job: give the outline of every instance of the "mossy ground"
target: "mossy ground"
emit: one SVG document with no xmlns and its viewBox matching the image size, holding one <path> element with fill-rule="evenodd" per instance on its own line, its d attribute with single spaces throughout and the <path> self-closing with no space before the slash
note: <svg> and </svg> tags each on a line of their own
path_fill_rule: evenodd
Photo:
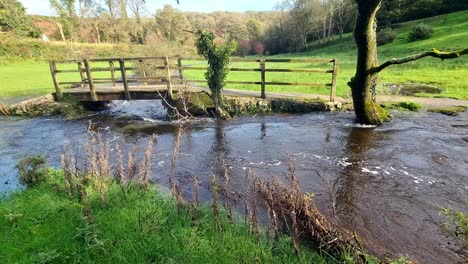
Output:
<svg viewBox="0 0 468 264">
<path fill-rule="evenodd" d="M 385 103 L 381 104 L 382 107 L 386 109 L 393 109 L 407 111 L 411 111 L 415 112 L 419 111 L 422 107 L 422 105 L 418 103 L 414 102 L 406 101 L 408 102 L 389 103 Z"/>
<path fill-rule="evenodd" d="M 455 116 L 462 112 L 464 112 L 467 108 L 463 106 L 460 106 L 456 107 L 438 108 L 427 109 L 428 112 L 438 113 L 449 116 Z"/>
</svg>

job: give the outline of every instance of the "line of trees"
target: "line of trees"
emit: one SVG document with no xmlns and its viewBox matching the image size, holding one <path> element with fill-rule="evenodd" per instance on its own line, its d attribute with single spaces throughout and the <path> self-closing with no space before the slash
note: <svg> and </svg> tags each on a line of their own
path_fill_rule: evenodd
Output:
<svg viewBox="0 0 468 264">
<path fill-rule="evenodd" d="M 228 12 L 199 13 L 191 12 L 182 12 L 168 4 L 153 14 L 148 10 L 145 0 L 50 0 L 50 5 L 56 12 L 58 17 L 47 18 L 48 22 L 55 24 L 57 29 L 52 39 L 81 42 L 102 43 L 122 43 L 145 44 L 157 41 L 180 45 L 194 52 L 195 36 L 183 30 L 195 31 L 204 30 L 213 32 L 216 36 L 238 41 L 237 56 L 272 54 L 301 51 L 308 48 L 312 41 L 326 45 L 330 40 L 342 37 L 343 33 L 352 32 L 356 19 L 357 5 L 355 0 L 282 0 L 277 4 L 275 12 L 248 12 L 244 13 Z M 409 20 L 460 10 L 468 9 L 468 2 L 464 0 L 384 0 L 377 16 L 378 29 L 391 28 L 394 24 Z M 20 36 L 39 37 L 40 31 L 26 14 L 23 6 L 16 0 L 0 0 L 0 31 L 11 31 Z"/>
</svg>

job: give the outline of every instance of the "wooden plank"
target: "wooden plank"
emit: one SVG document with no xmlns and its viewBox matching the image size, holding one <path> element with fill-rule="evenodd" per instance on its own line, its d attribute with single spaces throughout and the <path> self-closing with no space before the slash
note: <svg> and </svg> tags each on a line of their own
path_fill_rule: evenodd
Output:
<svg viewBox="0 0 468 264">
<path fill-rule="evenodd" d="M 140 69 L 142 72 L 142 76 L 143 78 L 142 77 L 143 81 L 147 76 L 147 73 L 144 67 L 145 67 L 143 60 L 139 60 L 139 62 L 141 69 Z M 144 85 L 146 86 L 149 84 L 146 82 L 144 82 Z"/>
<path fill-rule="evenodd" d="M 266 97 L 266 90 L 265 92 L 266 84 L 265 86 L 266 80 L 266 64 L 265 59 L 262 58 L 260 61 L 261 75 L 261 98 L 265 99 Z"/>
<path fill-rule="evenodd" d="M 119 58 L 119 63 L 121 74 L 122 81 L 124 88 L 125 99 L 128 101 L 131 100 L 130 92 L 129 91 L 129 87 L 126 74 L 125 60 L 121 58 L 120 60 Z"/>
<path fill-rule="evenodd" d="M 231 58 L 231 62 L 260 62 L 261 59 L 256 59 L 240 58 Z"/>
<path fill-rule="evenodd" d="M 317 62 L 324 63 L 329 63 L 333 62 L 333 60 L 327 59 L 266 59 L 266 62 L 270 62 L 283 63 L 289 62 L 306 63 L 319 63 Z"/>
<path fill-rule="evenodd" d="M 81 80 L 81 85 L 79 86 L 84 87 L 84 81 L 85 83 L 84 79 L 85 79 L 84 73 L 83 64 L 80 60 L 78 63 L 77 61 L 77 66 L 79 71 Z"/>
<path fill-rule="evenodd" d="M 77 73 L 81 71 L 79 70 L 57 70 L 54 72 L 59 73 Z"/>
<path fill-rule="evenodd" d="M 332 84 L 331 85 L 330 102 L 334 102 L 335 101 L 336 93 L 336 85 L 337 81 L 338 67 L 339 63 L 338 59 L 334 59 L 333 66 Z"/>
<path fill-rule="evenodd" d="M 115 61 L 119 61 L 119 58 L 92 58 L 94 59 L 89 59 L 90 62 L 100 62 Z"/>
<path fill-rule="evenodd" d="M 178 65 L 179 80 L 183 80 L 183 62 L 181 57 L 178 57 L 178 63 L 177 67 Z"/>
<path fill-rule="evenodd" d="M 189 66 L 183 66 L 182 68 L 186 70 L 207 70 L 207 67 L 203 67 Z"/>
<path fill-rule="evenodd" d="M 83 87 L 82 85 L 84 84 L 81 82 L 73 81 L 75 82 L 71 81 L 69 82 L 60 82 L 60 85 L 76 85 L 80 84 L 81 87 Z"/>
<path fill-rule="evenodd" d="M 89 89 L 90 87 L 90 93 L 92 100 L 93 101 L 97 101 L 98 99 L 96 95 L 95 90 L 94 84 L 90 67 L 90 63 L 88 59 L 85 59 L 84 62 L 85 69 L 88 81 Z"/>
<path fill-rule="evenodd" d="M 230 68 L 230 71 L 237 71 L 250 72 L 248 71 L 253 72 L 259 72 L 263 70 L 260 68 Z"/>
<path fill-rule="evenodd" d="M 184 56 L 180 58 L 183 60 L 196 61 L 206 61 L 203 57 L 189 56 Z"/>
<path fill-rule="evenodd" d="M 309 83 L 298 83 L 280 82 L 267 82 L 264 84 L 269 85 L 274 85 L 291 86 L 308 86 L 321 87 L 330 86 L 333 84 L 327 84 Z"/>
<path fill-rule="evenodd" d="M 267 72 L 290 72 L 307 73 L 324 73 L 328 74 L 329 73 L 333 73 L 333 70 L 320 70 L 302 69 L 266 69 Z"/>
<path fill-rule="evenodd" d="M 90 71 L 95 72 L 105 72 L 110 71 L 113 69 L 110 67 L 95 67 L 90 69 L 92 70 Z"/>
<path fill-rule="evenodd" d="M 54 61 L 49 61 L 50 70 L 51 74 L 55 89 L 56 89 L 56 94 L 57 100 L 61 100 L 62 96 L 63 96 L 61 88 L 57 79 L 56 68 L 56 62 Z"/>
<path fill-rule="evenodd" d="M 261 82 L 253 82 L 237 81 L 228 81 L 225 83 L 230 84 L 249 84 L 260 85 L 263 83 Z"/>
<path fill-rule="evenodd" d="M 169 99 L 171 99 L 173 98 L 173 94 L 171 80 L 171 71 L 169 65 L 169 57 L 165 57 L 164 62 L 166 69 L 166 76 L 167 90 L 167 94 L 169 97 Z"/>
<path fill-rule="evenodd" d="M 116 84 L 115 73 L 115 68 L 114 61 L 110 60 L 109 63 L 110 72 L 111 74 L 112 84 L 115 88 Z"/>
<path fill-rule="evenodd" d="M 160 56 L 162 57 L 131 57 L 123 58 L 124 60 L 128 61 L 132 61 L 149 60 L 165 60 L 166 57 Z M 170 58 L 172 57 L 168 57 L 166 58 Z"/>
</svg>

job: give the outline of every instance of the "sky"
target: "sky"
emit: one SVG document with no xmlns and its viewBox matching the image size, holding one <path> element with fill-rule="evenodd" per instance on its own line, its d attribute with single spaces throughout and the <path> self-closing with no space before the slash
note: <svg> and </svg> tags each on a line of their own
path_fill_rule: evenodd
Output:
<svg viewBox="0 0 468 264">
<path fill-rule="evenodd" d="M 149 15 L 153 14 L 157 8 L 161 8 L 166 4 L 170 4 L 179 9 L 185 11 L 205 12 L 220 11 L 236 11 L 240 12 L 245 11 L 268 11 L 272 10 L 278 0 L 180 0 L 180 5 L 177 5 L 175 0 L 147 0 L 147 7 Z M 28 14 L 43 15 L 55 15 L 55 12 L 50 7 L 49 0 L 19 0 L 26 7 Z"/>
</svg>

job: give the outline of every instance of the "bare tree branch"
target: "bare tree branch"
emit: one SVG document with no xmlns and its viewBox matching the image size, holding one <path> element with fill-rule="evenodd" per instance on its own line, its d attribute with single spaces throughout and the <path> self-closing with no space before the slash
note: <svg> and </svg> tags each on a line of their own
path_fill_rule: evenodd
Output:
<svg viewBox="0 0 468 264">
<path fill-rule="evenodd" d="M 461 50 L 452 52 L 448 52 L 440 51 L 436 49 L 429 51 L 417 54 L 402 58 L 394 58 L 384 63 L 377 67 L 371 68 L 369 71 L 370 74 L 374 73 L 378 73 L 382 71 L 384 69 L 392 65 L 398 64 L 402 64 L 418 60 L 425 57 L 430 57 L 439 58 L 443 60 L 446 59 L 452 59 L 460 57 L 464 55 L 468 54 L 468 48 L 466 48 Z"/>
</svg>

